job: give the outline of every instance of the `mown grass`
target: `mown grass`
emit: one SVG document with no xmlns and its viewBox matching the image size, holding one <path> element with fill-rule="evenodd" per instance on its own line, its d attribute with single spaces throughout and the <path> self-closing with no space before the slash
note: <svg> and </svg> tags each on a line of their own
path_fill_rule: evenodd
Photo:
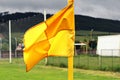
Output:
<svg viewBox="0 0 120 80">
<path fill-rule="evenodd" d="M 7 60 L 0 60 L 0 80 L 67 80 L 67 68 L 58 68 L 49 66 L 45 66 L 44 63 L 44 61 L 43 61 L 38 64 L 29 72 L 25 72 L 25 66 L 22 59 L 14 59 L 11 64 L 7 62 L 9 61 Z M 120 78 L 113 73 L 109 75 L 105 75 L 103 74 L 107 74 L 107 71 L 106 73 L 102 73 L 103 75 L 102 74 L 101 76 L 101 72 L 94 71 L 84 70 L 74 69 L 74 80 L 120 80 Z M 113 74 L 114 74 L 114 76 L 110 76 Z"/>
</svg>

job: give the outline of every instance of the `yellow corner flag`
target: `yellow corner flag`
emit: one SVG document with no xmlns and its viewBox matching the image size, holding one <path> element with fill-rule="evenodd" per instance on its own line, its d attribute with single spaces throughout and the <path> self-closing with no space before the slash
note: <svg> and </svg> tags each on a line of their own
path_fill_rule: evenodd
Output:
<svg viewBox="0 0 120 80">
<path fill-rule="evenodd" d="M 50 18 L 45 21 L 34 26 L 28 30 L 26 32 L 24 36 L 24 46 L 25 44 L 24 53 L 24 61 L 26 65 L 26 71 L 28 71 L 36 64 L 41 60 L 46 57 L 51 56 L 65 56 L 69 57 L 74 55 L 74 33 L 75 35 L 74 26 L 74 9 L 73 0 L 69 0 L 68 3 L 68 5 L 57 13 Z"/>
</svg>

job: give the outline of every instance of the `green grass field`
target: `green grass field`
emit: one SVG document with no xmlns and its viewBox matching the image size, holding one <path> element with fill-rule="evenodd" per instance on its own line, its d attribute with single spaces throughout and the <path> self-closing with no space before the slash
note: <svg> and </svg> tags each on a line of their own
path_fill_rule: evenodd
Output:
<svg viewBox="0 0 120 80">
<path fill-rule="evenodd" d="M 35 66 L 30 72 L 25 72 L 25 66 L 23 62 L 23 60 L 18 59 L 14 59 L 12 63 L 11 64 L 7 61 L 9 60 L 1 60 L 0 58 L 0 80 L 67 80 L 67 68 L 59 68 L 55 67 L 47 66 L 44 65 L 43 61 Z M 74 69 L 74 80 L 120 80 L 120 73 L 104 72 L 98 71 L 84 70 L 78 69 Z"/>
</svg>

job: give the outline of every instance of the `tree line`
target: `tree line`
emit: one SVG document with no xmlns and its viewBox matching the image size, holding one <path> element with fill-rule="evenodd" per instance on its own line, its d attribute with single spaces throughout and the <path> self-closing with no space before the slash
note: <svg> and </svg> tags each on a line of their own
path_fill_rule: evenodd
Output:
<svg viewBox="0 0 120 80">
<path fill-rule="evenodd" d="M 24 32 L 29 28 L 40 22 L 44 21 L 44 18 L 42 13 L 29 12 L 23 13 L 17 13 L 19 12 L 11 14 L 10 14 L 2 16 L 1 14 L 0 17 L 0 33 L 4 32 L 8 32 L 8 20 L 12 20 L 12 31 L 15 32 Z M 120 21 L 118 20 L 113 20 L 100 18 L 96 18 L 82 15 L 75 15 L 75 29 L 78 30 L 89 30 L 89 31 L 93 29 L 93 30 L 97 31 L 110 32 L 120 32 Z M 47 14 L 47 18 L 48 18 L 54 14 Z"/>
</svg>

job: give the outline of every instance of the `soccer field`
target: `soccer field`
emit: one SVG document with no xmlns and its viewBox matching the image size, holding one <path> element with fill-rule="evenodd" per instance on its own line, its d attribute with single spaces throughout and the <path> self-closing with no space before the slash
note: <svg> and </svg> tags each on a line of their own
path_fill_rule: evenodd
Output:
<svg viewBox="0 0 120 80">
<path fill-rule="evenodd" d="M 25 72 L 25 66 L 23 62 L 22 61 L 22 60 L 17 59 L 12 62 L 14 63 L 11 63 L 11 64 L 6 61 L 2 60 L 0 60 L 0 80 L 68 80 L 67 77 L 67 68 L 60 68 L 48 66 L 43 65 L 43 62 L 41 65 L 41 63 L 36 65 L 30 72 Z M 120 80 L 120 73 L 104 72 L 98 71 L 82 70 L 78 69 L 74 69 L 74 80 Z"/>
</svg>

